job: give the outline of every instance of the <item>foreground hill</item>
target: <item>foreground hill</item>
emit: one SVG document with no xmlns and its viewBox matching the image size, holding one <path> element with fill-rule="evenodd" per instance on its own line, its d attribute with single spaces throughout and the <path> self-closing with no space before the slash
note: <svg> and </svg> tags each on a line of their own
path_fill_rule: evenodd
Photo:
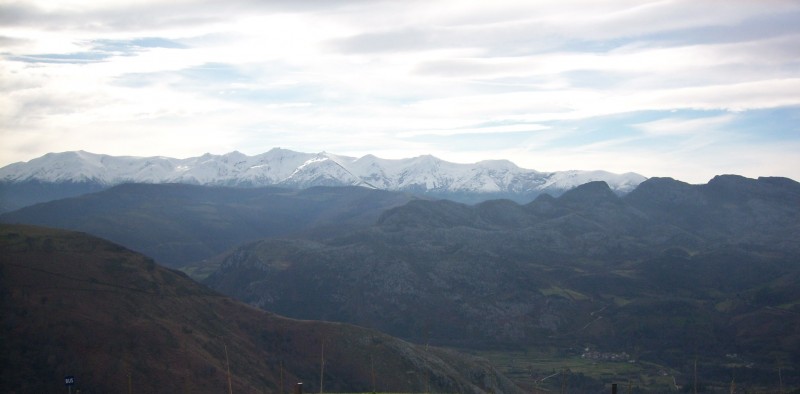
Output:
<svg viewBox="0 0 800 394">
<path fill-rule="evenodd" d="M 173 183 L 218 186 L 255 187 L 274 186 L 300 188 L 319 186 L 360 186 L 375 189 L 413 193 L 421 196 L 446 198 L 468 202 L 476 202 L 494 198 L 507 198 L 525 202 L 542 193 L 559 194 L 573 187 L 594 180 L 604 180 L 619 193 L 627 193 L 646 178 L 635 173 L 615 174 L 603 171 L 577 171 L 543 172 L 521 168 L 508 161 L 500 160 L 463 164 L 447 162 L 431 156 L 394 160 L 383 159 L 370 155 L 359 158 L 343 156 L 324 152 L 316 154 L 296 152 L 278 148 L 251 157 L 238 152 L 221 155 L 208 154 L 198 157 L 179 159 L 164 157 L 125 157 L 94 154 L 85 151 L 53 153 L 22 163 L 16 163 L 0 168 L 0 212 L 11 211 L 31 204 L 70 197 L 124 183 Z"/>
<path fill-rule="evenodd" d="M 545 195 L 526 205 L 500 200 L 469 206 L 448 201 L 414 201 L 386 212 L 374 227 L 326 241 L 292 240 L 265 240 L 244 246 L 230 253 L 206 284 L 255 306 L 296 317 L 350 322 L 375 328 L 403 337 L 469 347 L 488 346 L 591 348 L 627 353 L 636 358 L 660 362 L 685 371 L 691 358 L 699 356 L 719 366 L 731 361 L 724 355 L 733 353 L 771 373 L 776 359 L 798 366 L 800 350 L 800 229 L 800 184 L 785 178 L 748 179 L 736 176 L 719 176 L 706 185 L 690 185 L 668 179 L 650 179 L 621 199 L 603 182 L 587 183 L 556 198 Z"/>
<path fill-rule="evenodd" d="M 343 324 L 293 320 L 260 311 L 220 295 L 193 282 L 183 274 L 160 267 L 150 259 L 103 240 L 77 233 L 33 227 L 4 225 L 0 227 L 0 301 L 3 313 L 0 328 L 0 380 L 4 393 L 57 392 L 64 390 L 64 376 L 74 375 L 82 392 L 172 392 L 227 392 L 229 383 L 235 392 L 288 392 L 295 382 L 303 382 L 308 392 L 318 392 L 321 372 L 325 391 L 421 391 L 427 389 L 444 392 L 520 392 L 484 361 L 442 350 L 421 348 L 374 331 Z M 324 358 L 324 372 L 320 368 L 320 360 Z"/>
<path fill-rule="evenodd" d="M 0 215 L 0 221 L 8 223 L 22 223 L 83 231 L 118 243 L 152 257 L 165 265 L 177 267 L 216 255 L 242 243 L 269 237 L 307 236 L 324 237 L 373 224 L 383 211 L 403 204 L 413 198 L 407 194 L 354 187 L 318 187 L 300 190 L 281 188 L 247 188 L 215 187 L 175 184 L 125 184 L 92 194 L 40 204 Z"/>
</svg>

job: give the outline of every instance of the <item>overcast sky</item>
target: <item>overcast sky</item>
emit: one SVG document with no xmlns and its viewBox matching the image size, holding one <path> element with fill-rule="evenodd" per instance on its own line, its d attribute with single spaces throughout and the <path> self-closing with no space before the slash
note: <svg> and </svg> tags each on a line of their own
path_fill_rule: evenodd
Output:
<svg viewBox="0 0 800 394">
<path fill-rule="evenodd" d="M 467 1 L 261 0 L 110 1 L 106 0 L 0 1 L 0 166 L 60 151 L 79 150 L 116 155 L 188 157 L 237 150 L 252 156 L 277 147 L 312 153 L 324 151 L 358 157 L 369 153 L 384 158 L 404 158 L 428 154 L 459 163 L 506 158 L 525 168 L 547 171 L 576 169 L 636 172 L 649 177 L 667 176 L 693 183 L 705 183 L 716 174 L 733 173 L 749 176 L 787 176 L 800 181 L 800 1 L 760 0 Z"/>
</svg>

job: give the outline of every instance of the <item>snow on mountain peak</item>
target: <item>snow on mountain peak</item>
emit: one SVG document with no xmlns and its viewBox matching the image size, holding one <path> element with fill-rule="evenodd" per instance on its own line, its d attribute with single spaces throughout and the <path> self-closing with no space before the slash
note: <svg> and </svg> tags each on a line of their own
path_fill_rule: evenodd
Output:
<svg viewBox="0 0 800 394">
<path fill-rule="evenodd" d="M 484 160 L 475 164 L 478 166 L 487 168 L 502 169 L 518 169 L 519 167 L 515 164 L 508 160 L 503 159 L 499 160 Z"/>
<path fill-rule="evenodd" d="M 617 193 L 627 193 L 647 178 L 634 173 L 616 174 L 603 171 L 570 171 L 547 173 L 521 168 L 507 160 L 487 160 L 472 164 L 451 163 L 429 155 L 405 159 L 382 159 L 370 154 L 357 158 L 322 152 L 316 154 L 304 153 L 278 148 L 274 148 L 262 154 L 251 156 L 235 151 L 220 155 L 208 153 L 192 158 L 110 156 L 82 151 L 53 153 L 26 162 L 16 163 L 0 168 L 0 180 L 6 182 L 91 182 L 109 186 L 126 182 L 149 183 L 186 183 L 211 185 L 252 186 L 280 185 L 295 187 L 356 185 L 381 189 L 444 193 L 494 193 L 534 196 L 544 191 L 561 192 L 590 181 L 603 180 Z"/>
</svg>

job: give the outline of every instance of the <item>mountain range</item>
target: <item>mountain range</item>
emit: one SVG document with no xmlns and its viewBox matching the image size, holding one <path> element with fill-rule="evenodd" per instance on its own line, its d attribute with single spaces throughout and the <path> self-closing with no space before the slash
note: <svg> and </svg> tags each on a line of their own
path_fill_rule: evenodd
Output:
<svg viewBox="0 0 800 394">
<path fill-rule="evenodd" d="M 651 178 L 627 195 L 619 197 L 604 182 L 592 182 L 573 189 L 556 198 L 545 194 L 525 206 L 506 200 L 489 201 L 472 206 L 445 200 L 414 200 L 385 212 L 374 226 L 327 240 L 271 239 L 248 244 L 231 251 L 205 281 L 212 288 L 259 307 L 298 318 L 345 321 L 411 339 L 459 347 L 590 348 L 630 354 L 633 359 L 661 363 L 682 372 L 682 380 L 692 372 L 687 356 L 699 357 L 724 382 L 732 366 L 757 370 L 764 376 L 771 376 L 776 358 L 789 365 L 799 365 L 800 338 L 800 184 L 787 178 L 747 178 L 729 175 L 716 177 L 705 185 L 692 185 L 666 178 Z M 796 367 L 785 375 L 799 378 Z M 737 354 L 734 361 L 725 354 Z"/>
<path fill-rule="evenodd" d="M 0 210 L 8 211 L 35 203 L 82 194 L 124 183 L 177 183 L 203 185 L 246 187 L 273 186 L 304 188 L 315 186 L 359 186 L 381 190 L 400 191 L 467 202 L 476 202 L 494 198 L 506 198 L 525 203 L 542 193 L 557 195 L 578 185 L 595 180 L 605 181 L 616 193 L 628 193 L 646 178 L 635 173 L 615 174 L 603 171 L 578 171 L 544 172 L 521 168 L 506 160 L 483 161 L 471 164 L 452 163 L 430 156 L 391 160 L 368 155 L 358 158 L 325 153 L 303 153 L 276 148 L 253 157 L 237 152 L 220 155 L 207 154 L 191 158 L 109 156 L 81 151 L 50 153 L 27 162 L 16 163 L 0 168 Z"/>
<path fill-rule="evenodd" d="M 737 383 L 758 390 L 775 387 L 776 365 L 785 384 L 800 386 L 800 242 L 800 183 L 786 178 L 721 175 L 699 186 L 665 178 L 650 178 L 625 193 L 604 181 L 587 182 L 558 193 L 543 193 L 523 203 L 509 199 L 491 199 L 472 204 L 436 198 L 433 192 L 391 191 L 363 185 L 292 186 L 216 185 L 157 183 L 106 185 L 92 193 L 39 204 L 0 215 L 0 221 L 75 229 L 106 238 L 182 270 L 220 292 L 264 310 L 299 319 L 334 321 L 366 327 L 419 343 L 548 355 L 575 363 L 584 354 L 623 354 L 635 363 L 614 370 L 657 392 L 688 386 L 695 358 L 704 367 L 703 377 L 721 388 L 735 375 Z M 525 373 L 518 364 L 508 368 L 530 388 L 536 385 L 531 376 L 551 376 L 550 364 L 533 361 Z M 9 183 L 47 188 L 83 184 L 30 181 Z M 584 387 L 598 387 L 619 375 L 599 377 Z"/>
</svg>

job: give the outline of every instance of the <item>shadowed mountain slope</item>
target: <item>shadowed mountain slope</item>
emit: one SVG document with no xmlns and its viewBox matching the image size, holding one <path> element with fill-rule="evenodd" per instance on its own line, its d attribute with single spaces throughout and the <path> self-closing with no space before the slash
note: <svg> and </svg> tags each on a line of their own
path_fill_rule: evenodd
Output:
<svg viewBox="0 0 800 394">
<path fill-rule="evenodd" d="M 427 350 L 371 330 L 343 324 L 293 320 L 257 310 L 223 296 L 193 282 L 183 274 L 160 267 L 150 259 L 103 240 L 77 233 L 33 227 L 0 225 L 0 300 L 3 309 L 0 350 L 0 381 L 4 392 L 55 392 L 64 390 L 63 376 L 74 375 L 82 392 L 127 392 L 129 383 L 135 392 L 227 392 L 229 367 L 233 392 L 286 392 L 300 380 L 309 391 L 318 391 L 321 371 L 326 391 L 420 391 L 426 388 L 442 392 L 520 392 L 517 388 L 480 359 L 437 349 Z M 324 373 L 320 368 L 321 356 L 325 361 Z"/>
<path fill-rule="evenodd" d="M 13 212 L 0 215 L 0 221 L 8 223 L 21 223 L 83 231 L 118 243 L 152 257 L 164 264 L 175 267 L 214 256 L 242 243 L 263 238 L 298 236 L 325 237 L 372 224 L 384 210 L 407 202 L 412 197 L 401 193 L 372 190 L 358 187 L 314 188 L 299 190 L 276 188 L 239 188 L 211 187 L 176 184 L 125 184 L 97 193 L 35 205 Z"/>
<path fill-rule="evenodd" d="M 630 204 L 649 216 L 652 220 L 679 227 L 697 236 L 718 242 L 764 245 L 781 250 L 800 251 L 800 242 L 796 242 L 800 229 L 800 183 L 787 178 L 769 177 L 750 179 L 735 175 L 722 175 L 714 178 L 706 185 L 690 185 L 668 178 L 649 179 L 623 198 Z"/>
<path fill-rule="evenodd" d="M 386 211 L 372 228 L 324 241 L 268 240 L 246 245 L 229 254 L 206 282 L 212 287 L 255 306 L 296 317 L 353 322 L 404 337 L 462 346 L 589 346 L 626 351 L 639 357 L 683 368 L 689 354 L 712 358 L 729 353 L 745 354 L 752 359 L 800 361 L 800 301 L 797 283 L 791 281 L 800 271 L 800 205 L 797 200 L 798 183 L 787 179 L 750 179 L 723 175 L 707 185 L 688 185 L 666 179 L 647 180 L 626 197 L 618 197 L 602 182 L 585 184 L 557 198 L 543 196 L 526 205 L 500 200 L 470 206 L 444 201 L 415 201 Z"/>
</svg>

